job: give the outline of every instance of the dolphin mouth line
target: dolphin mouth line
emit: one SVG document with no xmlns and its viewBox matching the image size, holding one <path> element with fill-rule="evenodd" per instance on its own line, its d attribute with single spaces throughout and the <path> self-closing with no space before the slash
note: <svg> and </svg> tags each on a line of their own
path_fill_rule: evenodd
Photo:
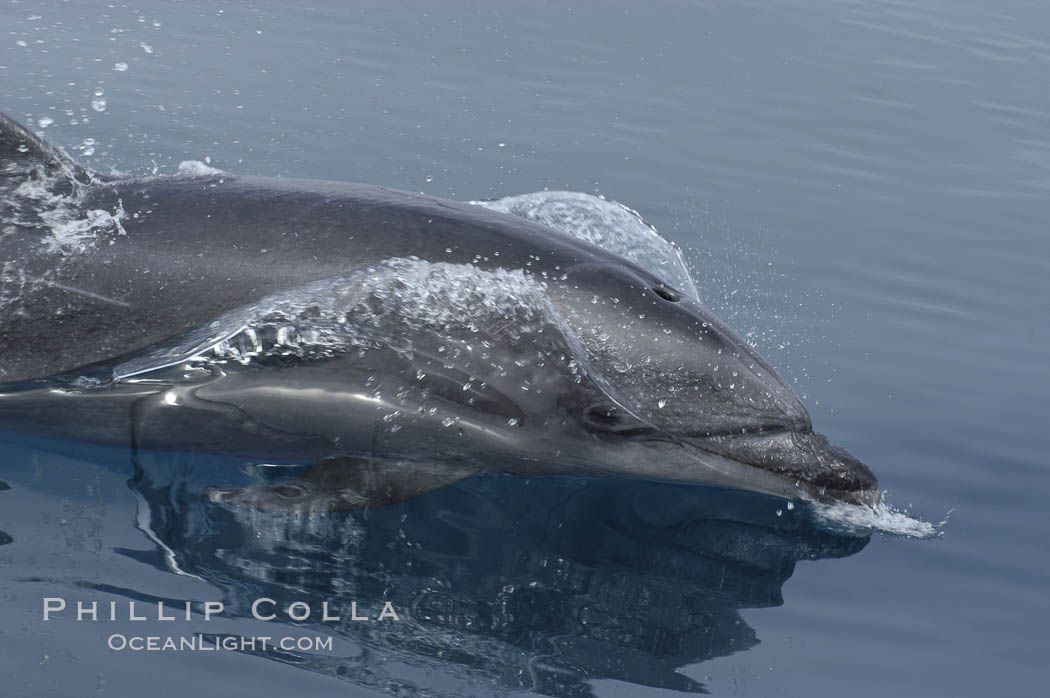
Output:
<svg viewBox="0 0 1050 698">
<path fill-rule="evenodd" d="M 730 462 L 734 467 L 744 467 L 752 489 L 792 499 L 801 499 L 823 504 L 846 503 L 872 507 L 880 501 L 881 496 L 877 481 L 868 468 L 837 446 L 831 447 L 846 456 L 846 462 L 837 465 L 846 469 L 847 473 L 861 481 L 856 487 L 841 487 L 819 482 L 798 472 L 792 472 L 787 468 L 794 464 L 767 460 L 764 464 L 759 458 L 745 459 L 740 452 L 730 452 L 707 439 L 733 439 L 735 435 L 717 435 L 700 440 L 684 440 L 671 436 L 671 440 L 679 446 L 686 446 L 702 453 L 699 458 L 706 463 L 711 463 L 713 459 Z M 814 434 L 826 443 L 824 436 L 812 432 L 795 432 L 781 427 L 755 430 L 747 433 L 746 437 L 772 438 L 802 434 Z M 829 467 L 815 459 L 811 466 L 821 468 L 813 471 L 813 476 L 829 476 Z"/>
<path fill-rule="evenodd" d="M 764 424 L 757 426 L 750 426 L 743 429 L 739 427 L 732 427 L 714 431 L 706 431 L 686 435 L 699 439 L 728 438 L 740 436 L 767 436 L 782 433 L 789 433 L 793 431 L 812 429 L 808 424 L 797 424 L 786 420 L 782 422 Z"/>
</svg>

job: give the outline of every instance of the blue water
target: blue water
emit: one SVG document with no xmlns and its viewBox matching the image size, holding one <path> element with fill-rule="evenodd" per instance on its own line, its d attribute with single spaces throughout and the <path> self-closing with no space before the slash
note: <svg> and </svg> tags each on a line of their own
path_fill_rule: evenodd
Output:
<svg viewBox="0 0 1050 698">
<path fill-rule="evenodd" d="M 182 160 L 203 160 L 230 172 L 361 181 L 466 200 L 552 189 L 595 192 L 628 204 L 684 249 L 705 301 L 752 341 L 804 397 L 817 427 L 873 467 L 890 503 L 929 523 L 949 519 L 936 540 L 839 533 L 769 497 L 641 483 L 480 476 L 395 507 L 304 522 L 261 513 L 242 521 L 193 495 L 242 464 L 198 456 L 125 452 L 4 435 L 0 455 L 0 666 L 0 693 L 17 696 L 154 695 L 468 695 L 661 696 L 700 688 L 728 696 L 1040 695 L 1047 684 L 1050 564 L 1046 532 L 1050 310 L 1050 7 L 1042 3 L 911 2 L 649 3 L 316 3 L 292 10 L 287 3 L 0 4 L 0 109 L 37 127 L 86 165 L 102 171 L 173 173 Z M 177 633 L 333 635 L 334 652 L 115 652 L 105 646 L 112 632 L 162 632 L 157 623 L 41 621 L 43 596 L 105 601 L 226 600 L 222 619 L 175 624 Z M 411 613 L 401 625 L 261 622 L 245 606 L 260 595 L 283 601 L 388 597 Z"/>
</svg>

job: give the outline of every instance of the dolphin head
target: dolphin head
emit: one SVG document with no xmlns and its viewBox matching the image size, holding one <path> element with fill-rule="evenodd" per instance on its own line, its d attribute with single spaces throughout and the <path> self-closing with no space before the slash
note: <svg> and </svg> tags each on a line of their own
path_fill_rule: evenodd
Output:
<svg viewBox="0 0 1050 698">
<path fill-rule="evenodd" d="M 676 449 L 663 448 L 658 456 L 679 480 L 695 465 L 698 478 L 783 495 L 871 504 L 878 500 L 877 480 L 870 470 L 847 451 L 813 430 L 811 419 L 797 395 L 763 358 L 700 302 L 640 268 L 623 264 L 585 264 L 570 268 L 554 292 L 555 301 L 590 354 L 590 367 L 607 398 L 577 410 L 584 428 L 634 443 L 675 444 Z"/>
<path fill-rule="evenodd" d="M 252 328 L 210 350 L 221 357 L 222 379 L 186 389 L 198 399 L 176 399 L 181 412 L 195 402 L 209 407 L 229 405 L 239 420 L 248 417 L 262 429 L 224 428 L 224 441 L 241 432 L 295 435 L 295 451 L 304 451 L 303 434 L 321 437 L 318 457 L 338 452 L 380 454 L 403 473 L 405 463 L 431 460 L 528 473 L 591 470 L 651 479 L 717 484 L 789 497 L 872 503 L 878 499 L 877 480 L 861 462 L 817 432 L 799 398 L 769 364 L 694 297 L 659 280 L 655 275 L 619 258 L 565 267 L 542 284 L 533 273 L 415 260 L 393 260 L 359 274 L 323 281 L 232 315 L 218 325 Z M 305 322 L 293 335 L 313 334 L 312 344 L 281 344 L 281 333 Z M 279 438 L 267 439 L 266 452 L 278 452 Z"/>
</svg>

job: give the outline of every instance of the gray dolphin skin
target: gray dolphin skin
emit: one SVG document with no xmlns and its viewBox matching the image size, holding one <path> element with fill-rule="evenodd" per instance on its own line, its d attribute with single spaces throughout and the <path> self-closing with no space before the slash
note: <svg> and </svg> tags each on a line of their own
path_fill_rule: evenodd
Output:
<svg viewBox="0 0 1050 698">
<path fill-rule="evenodd" d="M 725 486 L 797 499 L 875 503 L 878 482 L 866 466 L 813 430 L 807 410 L 773 368 L 699 301 L 694 287 L 672 254 L 655 264 L 635 254 L 658 236 L 624 245 L 601 245 L 501 210 L 365 185 L 229 175 L 200 165 L 166 177 L 122 178 L 88 172 L 12 119 L 0 116 L 0 429 L 131 447 L 226 453 L 258 461 L 310 466 L 285 484 L 212 490 L 215 499 L 264 507 L 351 508 L 401 501 L 477 472 L 492 470 L 525 475 L 584 473 Z"/>
</svg>

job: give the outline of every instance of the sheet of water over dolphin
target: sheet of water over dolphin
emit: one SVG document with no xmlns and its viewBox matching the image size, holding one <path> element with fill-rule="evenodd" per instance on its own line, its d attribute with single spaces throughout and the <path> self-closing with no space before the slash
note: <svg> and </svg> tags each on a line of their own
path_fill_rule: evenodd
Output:
<svg viewBox="0 0 1050 698">
<path fill-rule="evenodd" d="M 633 212 L 592 196 L 549 192 L 474 205 L 358 184 L 237 176 L 201 167 L 168 177 L 124 178 L 91 173 L 14 121 L 0 114 L 0 428 L 140 448 L 222 452 L 264 461 L 312 464 L 289 482 L 259 488 L 215 490 L 213 496 L 263 507 L 298 506 L 327 510 L 398 502 L 485 469 L 526 475 L 587 473 L 725 486 L 794 498 L 874 503 L 878 482 L 866 466 L 813 429 L 805 407 L 769 364 L 703 305 L 676 248 L 645 226 Z M 564 225 L 582 214 L 595 225 Z"/>
</svg>

